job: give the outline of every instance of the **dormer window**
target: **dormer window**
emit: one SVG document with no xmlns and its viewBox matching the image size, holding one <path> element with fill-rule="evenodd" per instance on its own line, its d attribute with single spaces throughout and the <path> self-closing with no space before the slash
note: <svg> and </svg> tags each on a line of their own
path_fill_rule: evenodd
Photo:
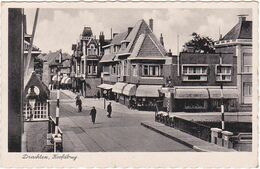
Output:
<svg viewBox="0 0 260 169">
<path fill-rule="evenodd" d="M 96 49 L 94 44 L 90 44 L 89 48 L 87 48 L 87 55 L 97 55 L 97 49 Z"/>
</svg>

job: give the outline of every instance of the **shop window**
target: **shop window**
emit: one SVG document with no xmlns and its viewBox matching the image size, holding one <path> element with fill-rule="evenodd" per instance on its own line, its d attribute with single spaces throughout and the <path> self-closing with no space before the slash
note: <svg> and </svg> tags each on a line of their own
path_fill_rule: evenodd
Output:
<svg viewBox="0 0 260 169">
<path fill-rule="evenodd" d="M 252 96 L 252 83 L 243 83 L 243 95 L 246 96 Z"/>
<path fill-rule="evenodd" d="M 252 73 L 252 53 L 243 53 L 243 72 L 246 73 Z"/>
<path fill-rule="evenodd" d="M 204 109 L 205 107 L 205 101 L 203 100 L 197 100 L 193 99 L 195 100 L 189 100 L 185 101 L 185 109 Z"/>
<path fill-rule="evenodd" d="M 93 70 L 92 68 L 93 71 L 93 74 L 97 74 L 97 65 L 92 65 Z"/>
</svg>

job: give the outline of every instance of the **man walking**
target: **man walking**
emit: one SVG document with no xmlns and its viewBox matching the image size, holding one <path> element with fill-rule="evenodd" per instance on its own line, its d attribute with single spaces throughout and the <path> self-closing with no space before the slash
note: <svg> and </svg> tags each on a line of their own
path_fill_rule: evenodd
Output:
<svg viewBox="0 0 260 169">
<path fill-rule="evenodd" d="M 107 111 L 108 113 L 107 117 L 110 118 L 111 118 L 112 108 L 111 103 L 110 101 L 107 107 Z"/>
<path fill-rule="evenodd" d="M 77 96 L 76 99 L 76 105 L 78 108 L 78 112 L 81 112 L 82 110 L 82 99 L 81 101 L 80 96 Z"/>
<path fill-rule="evenodd" d="M 93 126 L 95 124 L 96 114 L 97 113 L 95 107 L 93 105 L 93 109 L 92 107 L 90 114 L 92 119 Z"/>
</svg>

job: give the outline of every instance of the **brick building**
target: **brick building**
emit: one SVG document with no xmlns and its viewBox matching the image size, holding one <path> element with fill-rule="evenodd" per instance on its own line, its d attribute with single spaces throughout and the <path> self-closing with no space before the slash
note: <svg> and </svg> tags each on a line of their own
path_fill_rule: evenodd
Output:
<svg viewBox="0 0 260 169">
<path fill-rule="evenodd" d="M 97 95 L 97 90 L 98 92 L 97 86 L 101 84 L 100 71 L 99 62 L 102 57 L 103 53 L 103 51 L 102 46 L 106 45 L 109 41 L 105 39 L 103 32 L 101 32 L 98 39 L 94 36 L 90 27 L 84 27 L 82 34 L 80 36 L 80 40 L 77 44 L 73 44 L 72 47 L 73 53 L 71 73 L 72 83 L 73 88 L 76 89 L 81 92 L 84 97 L 93 97 Z"/>
<path fill-rule="evenodd" d="M 246 16 L 242 15 L 241 15 L 238 22 L 225 36 L 215 43 L 216 52 L 219 53 L 231 53 L 236 56 L 237 56 L 237 86 L 239 94 L 239 98 L 238 98 L 240 106 L 240 110 L 251 111 L 252 107 L 252 21 L 248 21 L 246 20 Z"/>
<path fill-rule="evenodd" d="M 220 107 L 221 93 L 223 92 L 225 107 L 225 111 L 236 111 L 237 109 L 238 90 L 236 85 L 237 81 L 237 68 L 236 57 L 232 54 L 214 54 L 192 53 L 180 53 L 179 58 L 179 63 L 176 55 L 173 59 L 173 64 L 164 65 L 166 70 L 165 75 L 167 77 L 166 86 L 161 92 L 168 96 L 165 98 L 165 102 L 168 102 L 170 111 L 219 111 Z M 223 90 L 221 92 L 221 85 L 223 86 Z"/>
<path fill-rule="evenodd" d="M 103 94 L 106 94 L 108 98 L 113 99 L 128 106 L 136 106 L 139 108 L 154 108 L 154 103 L 163 98 L 159 94 L 159 90 L 165 83 L 163 65 L 172 58 L 169 58 L 163 44 L 163 39 L 162 34 L 160 40 L 156 38 L 153 32 L 153 20 L 149 19 L 149 25 L 142 19 L 136 23 L 134 27 L 129 27 L 124 33 L 114 34 L 111 44 L 104 46 L 104 56 L 100 62 L 102 65 L 102 77 L 103 83 L 99 86 L 101 89 Z"/>
</svg>

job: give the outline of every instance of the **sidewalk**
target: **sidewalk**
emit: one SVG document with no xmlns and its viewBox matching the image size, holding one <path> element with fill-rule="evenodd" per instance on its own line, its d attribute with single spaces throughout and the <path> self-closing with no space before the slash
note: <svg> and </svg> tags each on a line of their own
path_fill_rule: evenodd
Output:
<svg viewBox="0 0 260 169">
<path fill-rule="evenodd" d="M 153 121 L 143 121 L 145 122 L 141 122 L 141 125 L 167 137 L 171 139 L 187 146 L 195 150 L 195 151 L 204 152 L 235 152 L 235 150 L 231 149 L 227 149 L 223 147 L 218 146 L 212 143 L 210 143 L 198 138 L 186 133 L 180 131 L 176 129 L 172 128 L 160 123 Z"/>
</svg>

